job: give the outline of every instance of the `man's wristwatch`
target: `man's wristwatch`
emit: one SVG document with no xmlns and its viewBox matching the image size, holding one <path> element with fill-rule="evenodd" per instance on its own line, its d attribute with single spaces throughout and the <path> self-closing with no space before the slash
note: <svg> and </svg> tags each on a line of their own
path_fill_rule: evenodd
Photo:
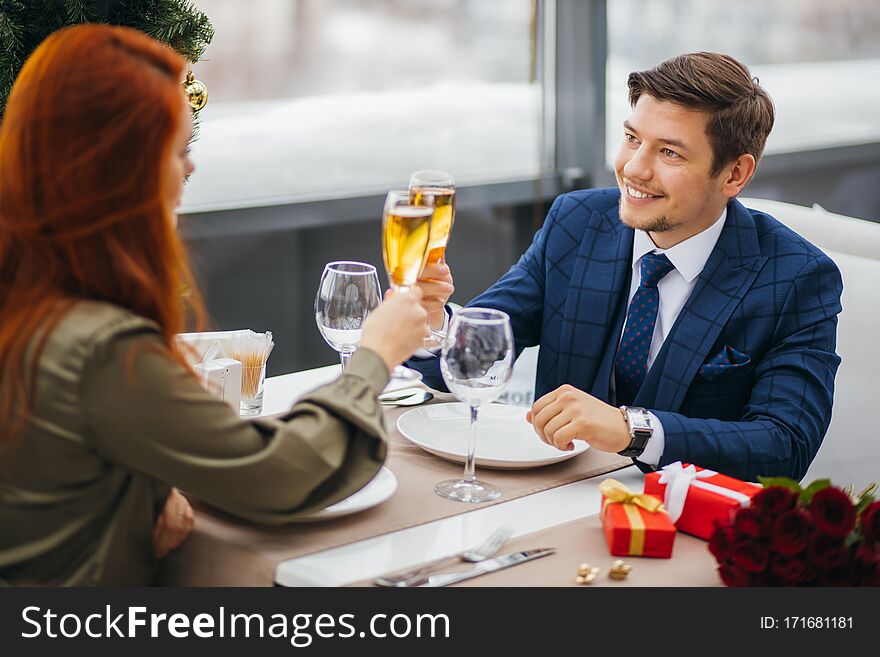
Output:
<svg viewBox="0 0 880 657">
<path fill-rule="evenodd" d="M 653 427 L 650 414 L 645 408 L 621 406 L 620 409 L 628 426 L 631 440 L 628 446 L 617 454 L 622 456 L 636 458 L 642 454 L 647 444 L 653 433 Z"/>
</svg>

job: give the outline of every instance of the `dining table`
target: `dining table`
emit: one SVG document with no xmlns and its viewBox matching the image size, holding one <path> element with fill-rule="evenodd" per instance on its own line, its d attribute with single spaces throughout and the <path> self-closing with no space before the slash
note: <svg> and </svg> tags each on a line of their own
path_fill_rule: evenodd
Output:
<svg viewBox="0 0 880 657">
<path fill-rule="evenodd" d="M 642 491 L 644 476 L 631 459 L 590 449 L 536 467 L 492 468 L 477 467 L 477 476 L 502 488 L 501 498 L 477 505 L 446 500 L 433 493 L 434 482 L 461 476 L 462 465 L 419 446 L 399 432 L 397 420 L 415 407 L 386 406 L 383 410 L 389 443 L 386 464 L 372 483 L 347 500 L 286 526 L 265 526 L 237 518 L 193 499 L 195 526 L 185 543 L 161 562 L 158 583 L 165 586 L 372 586 L 375 577 L 404 570 L 478 546 L 500 526 L 509 527 L 513 533 L 498 554 L 538 548 L 554 548 L 552 555 L 460 582 L 454 586 L 586 586 L 577 582 L 578 571 L 586 565 L 600 569 L 590 586 L 721 586 L 716 565 L 703 540 L 677 532 L 672 558 L 616 557 L 610 554 L 600 519 L 601 495 L 598 485 L 610 476 L 635 491 Z M 340 376 L 339 364 L 266 379 L 262 415 L 281 414 L 308 392 Z M 632 568 L 623 580 L 608 576 L 613 562 L 621 558 Z M 451 394 L 434 391 L 434 398 L 417 409 L 456 401 Z M 474 565 L 452 558 L 439 572 L 458 572 Z M 392 380 L 386 390 L 424 385 Z"/>
</svg>

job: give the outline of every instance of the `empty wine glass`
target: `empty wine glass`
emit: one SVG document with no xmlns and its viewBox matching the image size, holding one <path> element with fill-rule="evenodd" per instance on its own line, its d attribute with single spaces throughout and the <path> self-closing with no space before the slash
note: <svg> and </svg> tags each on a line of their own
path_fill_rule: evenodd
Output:
<svg viewBox="0 0 880 657">
<path fill-rule="evenodd" d="M 504 312 L 492 309 L 471 307 L 461 309 L 453 315 L 442 349 L 440 365 L 443 378 L 452 393 L 471 408 L 467 456 L 463 477 L 459 479 L 441 481 L 434 486 L 436 494 L 451 500 L 474 503 L 487 501 L 500 497 L 501 491 L 494 485 L 479 481 L 475 477 L 475 450 L 476 428 L 479 407 L 498 398 L 511 378 L 514 359 L 514 345 L 509 316 Z"/>
<path fill-rule="evenodd" d="M 340 354 L 341 365 L 344 370 L 361 340 L 363 324 L 370 312 L 378 307 L 381 302 L 379 281 L 376 268 L 370 264 L 348 261 L 337 261 L 326 264 L 321 279 L 315 301 L 315 317 L 318 328 L 326 342 Z"/>
</svg>

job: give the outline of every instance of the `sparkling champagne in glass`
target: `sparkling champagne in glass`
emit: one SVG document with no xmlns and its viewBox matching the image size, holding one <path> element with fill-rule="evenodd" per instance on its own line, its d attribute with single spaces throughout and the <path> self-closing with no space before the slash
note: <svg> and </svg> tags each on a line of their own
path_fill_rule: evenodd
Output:
<svg viewBox="0 0 880 657">
<path fill-rule="evenodd" d="M 410 178 L 409 189 L 413 205 L 431 205 L 434 210 L 431 227 L 426 263 L 445 263 L 445 253 L 454 221 L 456 192 L 454 179 L 448 172 L 436 170 L 421 170 L 413 173 Z M 423 342 L 423 347 L 429 349 L 441 347 L 444 336 L 442 330 L 433 329 L 429 326 Z"/>
<path fill-rule="evenodd" d="M 445 171 L 431 170 L 413 172 L 410 179 L 409 190 L 414 205 L 428 205 L 434 208 L 427 260 L 428 264 L 444 262 L 445 252 L 454 221 L 455 211 L 455 183 L 453 177 Z"/>
<path fill-rule="evenodd" d="M 414 205 L 410 203 L 410 194 L 405 191 L 390 191 L 387 196 L 383 217 L 382 243 L 384 261 L 390 284 L 396 290 L 407 290 L 416 284 L 426 259 L 433 215 L 433 207 L 429 205 Z"/>
<path fill-rule="evenodd" d="M 426 195 L 422 197 L 422 205 L 413 205 L 408 191 L 396 191 L 388 191 L 383 216 L 382 244 L 384 262 L 391 287 L 397 291 L 404 291 L 415 285 L 424 266 L 427 255 L 433 211 L 432 199 Z M 398 364 L 392 371 L 392 380 L 413 382 L 419 378 L 418 372 Z"/>
<path fill-rule="evenodd" d="M 492 309 L 471 307 L 459 310 L 451 319 L 448 333 L 443 344 L 440 365 L 443 378 L 452 393 L 470 407 L 470 419 L 467 455 L 463 478 L 441 481 L 433 487 L 437 494 L 450 500 L 477 503 L 496 499 L 502 492 L 494 485 L 475 479 L 475 452 L 478 408 L 497 399 L 510 381 L 514 359 L 514 345 L 509 316 L 504 312 Z"/>
</svg>

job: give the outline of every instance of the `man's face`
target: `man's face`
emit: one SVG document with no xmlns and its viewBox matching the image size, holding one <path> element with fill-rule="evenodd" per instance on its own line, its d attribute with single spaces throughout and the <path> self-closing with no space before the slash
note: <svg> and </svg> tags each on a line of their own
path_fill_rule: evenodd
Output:
<svg viewBox="0 0 880 657">
<path fill-rule="evenodd" d="M 726 171 L 715 177 L 710 176 L 713 153 L 705 132 L 708 113 L 688 109 L 676 104 L 658 100 L 643 94 L 637 102 L 629 119 L 624 122 L 624 139 L 615 161 L 616 178 L 621 192 L 620 217 L 627 226 L 650 232 L 658 245 L 667 248 L 709 227 L 719 216 L 728 199 L 722 191 Z"/>
</svg>

